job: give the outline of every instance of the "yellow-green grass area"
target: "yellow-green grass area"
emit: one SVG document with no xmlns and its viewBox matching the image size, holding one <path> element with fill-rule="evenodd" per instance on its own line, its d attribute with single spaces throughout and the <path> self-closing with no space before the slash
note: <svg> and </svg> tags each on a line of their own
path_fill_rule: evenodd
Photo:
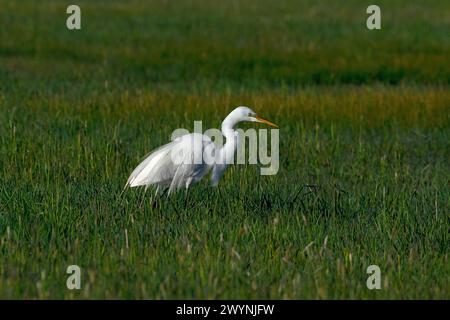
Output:
<svg viewBox="0 0 450 320">
<path fill-rule="evenodd" d="M 181 299 L 223 298 L 278 299 L 449 299 L 450 111 L 450 37 L 450 5 L 445 1 L 382 1 L 382 30 L 370 31 L 365 28 L 366 6 L 359 1 L 182 1 L 78 1 L 82 11 L 82 31 L 66 30 L 65 1 L 0 1 L 0 205 L 0 298 L 68 299 Z M 218 128 L 222 119 L 237 105 L 246 105 L 280 126 L 280 170 L 275 176 L 261 176 L 258 165 L 231 165 L 217 188 L 210 187 L 207 180 L 168 198 L 138 189 L 122 190 L 130 173 L 148 151 L 169 141 L 174 128 L 193 129 L 195 120 L 203 120 L 203 129 Z M 66 267 L 75 264 L 82 268 L 81 290 L 68 290 Z M 381 267 L 381 290 L 369 290 L 366 285 L 368 265 Z M 240 128 L 253 128 L 254 124 L 242 124 Z"/>
</svg>

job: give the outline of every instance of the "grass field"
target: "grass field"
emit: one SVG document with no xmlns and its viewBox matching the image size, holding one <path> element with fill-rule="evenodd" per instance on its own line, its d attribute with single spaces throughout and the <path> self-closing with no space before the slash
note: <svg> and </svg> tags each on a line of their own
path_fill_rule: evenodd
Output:
<svg viewBox="0 0 450 320">
<path fill-rule="evenodd" d="M 0 1 L 0 298 L 24 299 L 165 298 L 382 299 L 450 299 L 449 235 L 450 191 L 450 5 L 448 1 L 377 1 L 382 10 L 382 30 L 370 31 L 365 27 L 367 4 L 360 1 L 194 1 L 77 1 L 82 11 L 82 31 L 66 30 L 66 1 Z M 173 129 L 184 127 L 192 130 L 194 120 L 204 120 L 204 127 L 218 127 L 223 118 L 237 105 L 247 105 L 280 126 L 280 172 L 274 176 L 260 176 L 258 166 L 231 166 L 216 189 L 203 182 L 170 198 L 155 198 L 135 188 L 120 194 L 130 173 L 148 151 L 168 141 Z M 73 263 L 82 268 L 82 289 L 71 291 L 66 288 L 66 268 Z M 382 290 L 368 290 L 366 268 L 374 263 L 381 268 Z"/>
</svg>

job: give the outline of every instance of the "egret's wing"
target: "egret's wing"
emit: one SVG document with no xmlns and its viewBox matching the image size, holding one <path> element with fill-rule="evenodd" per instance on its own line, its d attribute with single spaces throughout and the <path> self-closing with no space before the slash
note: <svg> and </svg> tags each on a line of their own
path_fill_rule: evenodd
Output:
<svg viewBox="0 0 450 320">
<path fill-rule="evenodd" d="M 169 194 L 176 189 L 189 186 L 190 184 L 199 180 L 209 171 L 212 166 L 201 161 L 200 163 L 195 163 L 195 159 L 202 159 L 203 150 L 206 148 L 213 148 L 214 144 L 208 137 L 197 134 L 190 134 L 181 137 L 172 142 L 161 147 L 151 153 L 133 172 L 128 180 L 127 185 L 133 187 L 138 186 L 155 184 L 165 186 L 169 186 Z M 199 140 L 201 148 L 194 149 L 194 138 L 202 139 Z"/>
<path fill-rule="evenodd" d="M 128 179 L 125 187 L 133 187 L 147 184 L 146 181 L 152 180 L 150 175 L 161 161 L 165 161 L 164 160 L 176 143 L 176 141 L 174 141 L 158 148 L 151 152 L 133 171 Z"/>
<path fill-rule="evenodd" d="M 201 136 L 201 148 L 196 151 L 193 145 L 194 138 L 191 136 L 182 146 L 179 150 L 172 150 L 179 158 L 177 162 L 178 164 L 173 177 L 169 190 L 169 194 L 174 190 L 185 187 L 187 187 L 192 183 L 194 183 L 201 179 L 212 168 L 212 164 L 204 163 L 202 156 L 205 149 L 209 148 L 214 148 L 214 143 L 206 136 Z M 215 151 L 212 149 L 208 150 L 211 151 Z"/>
</svg>

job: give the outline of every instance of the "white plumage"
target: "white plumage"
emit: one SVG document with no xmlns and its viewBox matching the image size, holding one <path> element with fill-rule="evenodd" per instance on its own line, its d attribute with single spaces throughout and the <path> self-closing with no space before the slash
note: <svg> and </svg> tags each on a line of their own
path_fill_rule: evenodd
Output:
<svg viewBox="0 0 450 320">
<path fill-rule="evenodd" d="M 169 187 L 169 193 L 176 189 L 184 187 L 188 188 L 191 184 L 196 182 L 202 178 L 211 169 L 212 165 L 205 163 L 201 163 L 195 164 L 194 143 L 195 139 L 201 139 L 201 145 L 202 155 L 205 149 L 214 149 L 214 144 L 209 137 L 197 133 L 193 133 L 182 136 L 176 139 L 172 142 L 162 146 L 150 153 L 148 157 L 144 159 L 132 173 L 126 183 L 131 187 L 155 185 L 162 187 Z"/>
<path fill-rule="evenodd" d="M 227 166 L 231 162 L 237 147 L 238 137 L 234 127 L 238 122 L 245 121 L 266 123 L 272 126 L 277 126 L 272 123 L 256 115 L 257 114 L 247 107 L 238 107 L 229 114 L 222 123 L 222 134 L 226 137 L 226 142 L 223 147 L 217 149 L 214 143 L 208 136 L 198 133 L 187 134 L 178 138 L 173 141 L 158 148 L 151 152 L 133 171 L 127 181 L 126 187 L 148 186 L 153 185 L 158 188 L 168 188 L 168 194 L 180 188 L 188 188 L 194 183 L 199 182 L 213 167 L 212 180 L 212 185 L 216 186 Z M 205 155 L 212 156 L 204 158 Z"/>
</svg>

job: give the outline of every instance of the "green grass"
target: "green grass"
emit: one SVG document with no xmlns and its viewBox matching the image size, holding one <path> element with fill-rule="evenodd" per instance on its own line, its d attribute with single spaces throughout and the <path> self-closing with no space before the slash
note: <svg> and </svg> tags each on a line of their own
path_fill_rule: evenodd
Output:
<svg viewBox="0 0 450 320">
<path fill-rule="evenodd" d="M 369 31 L 365 28 L 366 6 L 359 1 L 322 1 L 233 1 L 223 2 L 193 1 L 175 2 L 151 1 L 78 1 L 82 9 L 82 31 L 70 32 L 65 28 L 65 1 L 0 1 L 0 235 L 0 298 L 128 298 L 164 299 L 169 298 L 274 298 L 279 299 L 450 298 L 449 236 L 450 174 L 450 47 L 450 7 L 447 1 L 382 1 L 382 31 Z M 217 127 L 232 108 L 243 103 L 280 125 L 280 172 L 274 176 L 260 176 L 258 166 L 231 166 L 217 188 L 211 188 L 205 181 L 168 199 L 133 189 L 121 193 L 129 174 L 147 152 L 168 141 L 174 128 L 193 128 L 193 120 L 204 120 L 204 128 Z M 73 292 L 66 288 L 66 267 L 72 263 L 82 267 L 82 290 Z M 366 289 L 366 267 L 379 264 L 382 274 L 382 291 Z"/>
</svg>

